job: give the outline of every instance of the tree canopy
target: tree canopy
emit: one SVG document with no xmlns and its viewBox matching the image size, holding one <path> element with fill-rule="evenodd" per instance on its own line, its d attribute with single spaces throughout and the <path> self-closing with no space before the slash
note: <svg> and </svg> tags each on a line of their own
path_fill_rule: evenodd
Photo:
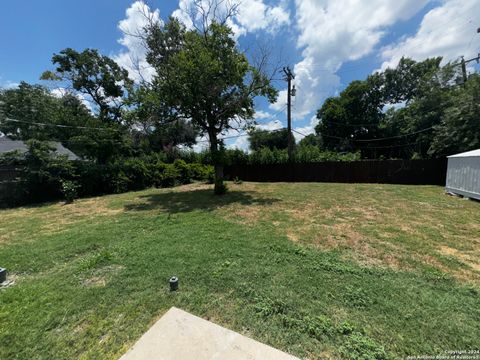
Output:
<svg viewBox="0 0 480 360">
<path fill-rule="evenodd" d="M 455 64 L 440 65 L 442 58 L 432 58 L 419 62 L 403 57 L 396 68 L 390 69 L 368 76 L 366 80 L 353 81 L 336 97 L 328 98 L 317 112 L 319 123 L 315 128 L 317 135 L 321 136 L 325 150 L 361 152 L 363 158 L 403 158 L 444 156 L 447 148 L 445 130 L 453 121 L 452 114 L 463 113 L 467 118 L 474 117 L 472 102 L 477 75 L 471 76 L 466 86 L 457 86 L 458 73 Z M 471 138 L 469 133 L 476 130 L 473 124 L 467 121 L 454 132 L 463 139 Z M 476 142 L 472 140 L 459 141 L 456 150 L 463 151 L 470 150 Z"/>
<path fill-rule="evenodd" d="M 106 56 L 102 55 L 95 49 L 85 49 L 81 53 L 68 47 L 52 57 L 52 63 L 57 66 L 55 71 L 45 71 L 40 78 L 44 80 L 62 81 L 67 82 L 68 86 L 72 89 L 90 97 L 90 98 L 98 108 L 100 119 L 107 120 L 118 121 L 121 117 L 121 109 L 125 103 L 124 99 L 132 89 L 133 83 L 128 75 L 128 71 L 122 68 L 112 59 Z"/>
<path fill-rule="evenodd" d="M 288 139 L 289 135 L 287 129 L 281 129 L 273 131 L 263 130 L 257 129 L 249 132 L 249 136 L 250 150 L 255 151 L 262 149 L 260 148 L 279 149 L 286 149 L 288 146 Z"/>
<path fill-rule="evenodd" d="M 253 122 L 254 108 L 254 97 L 265 96 L 271 101 L 276 100 L 277 92 L 271 85 L 269 77 L 259 69 L 250 65 L 245 55 L 238 49 L 231 30 L 225 23 L 220 23 L 213 20 L 200 29 L 188 30 L 174 18 L 170 18 L 165 24 L 153 23 L 147 29 L 147 43 L 149 48 L 147 59 L 156 71 L 152 84 L 162 108 L 167 109 L 168 121 L 183 119 L 188 120 L 204 136 L 208 137 L 213 160 L 215 164 L 215 193 L 224 192 L 223 178 L 222 145 L 219 135 L 233 128 L 245 129 Z"/>
</svg>

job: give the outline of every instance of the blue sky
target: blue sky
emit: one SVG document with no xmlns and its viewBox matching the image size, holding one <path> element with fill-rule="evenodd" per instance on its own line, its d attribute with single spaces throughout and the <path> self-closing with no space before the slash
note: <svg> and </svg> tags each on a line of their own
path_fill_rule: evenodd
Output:
<svg viewBox="0 0 480 360">
<path fill-rule="evenodd" d="M 327 97 L 335 95 L 354 79 L 363 79 L 375 70 L 395 65 L 402 55 L 420 60 L 433 56 L 443 56 L 447 60 L 455 60 L 461 55 L 473 58 L 480 50 L 480 34 L 475 33 L 480 24 L 480 7 L 477 0 L 356 0 L 243 0 L 231 24 L 235 31 L 239 46 L 244 49 L 253 49 L 259 44 L 269 44 L 276 60 L 281 52 L 281 63 L 291 66 L 296 75 L 297 96 L 294 101 L 294 127 L 301 133 L 311 133 L 316 123 L 313 115 Z M 146 5 L 132 0 L 84 0 L 80 1 L 50 0 L 25 0 L 21 1 L 1 1 L 0 6 L 0 87 L 11 87 L 21 81 L 37 83 L 41 72 L 52 67 L 50 61 L 52 54 L 70 46 L 76 49 L 95 48 L 112 57 L 133 73 L 131 58 L 143 63 L 144 52 L 136 39 L 122 33 L 121 29 L 132 31 L 142 26 L 144 19 L 139 10 L 148 11 L 151 15 L 164 19 L 173 14 L 186 23 L 191 22 L 186 13 L 193 0 L 149 0 Z M 270 105 L 263 101 L 258 101 L 257 118 L 262 127 L 272 129 L 285 126 L 284 108 L 286 100 L 285 83 L 277 82 L 281 97 L 276 104 Z M 246 149 L 247 143 L 245 136 L 227 141 L 229 145 Z"/>
</svg>

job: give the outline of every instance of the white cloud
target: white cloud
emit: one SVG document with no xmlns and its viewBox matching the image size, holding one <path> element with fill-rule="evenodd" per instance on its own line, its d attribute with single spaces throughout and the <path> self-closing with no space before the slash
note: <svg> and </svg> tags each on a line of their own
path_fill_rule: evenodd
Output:
<svg viewBox="0 0 480 360">
<path fill-rule="evenodd" d="M 406 20 L 422 9 L 429 0 L 372 0 L 368 1 L 346 0 L 296 0 L 296 25 L 299 32 L 297 47 L 302 50 L 302 60 L 295 65 L 293 70 L 296 74 L 297 96 L 296 103 L 293 113 L 294 119 L 302 119 L 320 106 L 325 98 L 334 94 L 340 84 L 340 78 L 336 73 L 344 62 L 357 60 L 371 53 L 380 42 L 388 27 L 401 20 Z M 281 91 L 278 102 L 271 107 L 277 109 L 282 107 L 286 97 L 286 91 Z"/>
<path fill-rule="evenodd" d="M 64 96 L 69 93 L 70 93 L 74 94 L 89 111 L 93 113 L 93 106 L 91 101 L 89 100 L 87 95 L 80 93 L 73 93 L 67 89 L 66 89 L 62 87 L 58 87 L 50 90 L 50 93 L 54 96 L 58 98 L 60 98 Z"/>
<path fill-rule="evenodd" d="M 440 6 L 434 8 L 427 13 L 423 18 L 417 32 L 412 36 L 401 39 L 398 43 L 391 44 L 382 49 L 381 57 L 384 61 L 380 68 L 395 67 L 402 56 L 407 56 L 417 60 L 423 60 L 429 57 L 444 56 L 444 63 L 456 59 L 461 55 L 469 56 L 476 55 L 480 46 L 480 35 L 476 33 L 480 16 L 480 8 L 478 0 L 451 0 L 449 1 L 443 1 Z"/>
<path fill-rule="evenodd" d="M 5 89 L 5 90 L 18 88 L 18 87 L 20 84 L 16 82 L 14 82 L 7 80 L 2 80 L 2 77 L 0 77 L 0 89 Z"/>
<path fill-rule="evenodd" d="M 236 138 L 234 142 L 227 145 L 227 148 L 230 149 L 237 149 L 249 152 L 249 145 L 248 136 L 242 136 L 237 138 Z"/>
<path fill-rule="evenodd" d="M 126 11 L 126 18 L 120 21 L 118 25 L 119 30 L 123 33 L 122 37 L 117 41 L 126 48 L 119 53 L 113 56 L 113 59 L 121 66 L 128 70 L 131 78 L 137 82 L 144 80 L 149 81 L 155 73 L 146 60 L 146 53 L 147 51 L 141 38 L 144 27 L 151 21 L 160 21 L 160 13 L 158 9 L 152 10 L 142 1 L 134 1 Z"/>
<path fill-rule="evenodd" d="M 294 129 L 293 134 L 296 140 L 296 141 L 300 141 L 302 139 L 307 135 L 315 133 L 315 127 L 318 125 L 319 121 L 316 117 L 317 116 L 312 116 L 310 120 L 310 121 L 309 125 L 302 127 L 298 127 Z"/>
<path fill-rule="evenodd" d="M 260 124 L 255 127 L 258 129 L 270 131 L 276 130 L 280 129 L 284 127 L 282 123 L 278 120 L 273 120 L 269 122 L 264 124 Z"/>
<path fill-rule="evenodd" d="M 272 115 L 268 112 L 261 110 L 259 110 L 255 112 L 255 119 L 263 119 L 272 117 Z"/>
<path fill-rule="evenodd" d="M 263 0 L 244 0 L 238 3 L 237 13 L 233 17 L 228 20 L 228 24 L 232 29 L 236 38 L 249 33 L 264 30 L 273 33 L 283 26 L 290 24 L 290 15 L 288 10 L 284 1 L 280 2 L 274 6 L 266 4 Z M 198 13 L 196 18 L 192 19 L 191 15 L 194 8 L 194 0 L 180 0 L 178 9 L 171 14 L 185 24 L 188 28 L 192 28 L 194 22 L 200 21 L 201 17 Z M 223 1 L 217 9 L 217 14 L 220 18 L 227 12 L 230 1 Z M 203 0 L 202 3 L 205 9 L 208 9 L 209 0 Z M 214 14 L 210 13 L 211 17 Z"/>
</svg>

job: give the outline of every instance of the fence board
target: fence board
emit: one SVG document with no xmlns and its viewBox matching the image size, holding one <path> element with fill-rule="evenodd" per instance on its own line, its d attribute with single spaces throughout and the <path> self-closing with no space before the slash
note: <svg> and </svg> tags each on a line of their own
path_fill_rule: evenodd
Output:
<svg viewBox="0 0 480 360">
<path fill-rule="evenodd" d="M 231 179 L 238 178 L 245 181 L 270 182 L 330 182 L 353 183 L 378 183 L 424 185 L 445 185 L 447 164 L 447 159 L 433 159 L 431 160 L 375 160 L 344 162 L 328 162 L 301 164 L 246 165 L 240 165 L 226 166 L 225 171 L 226 177 Z"/>
</svg>

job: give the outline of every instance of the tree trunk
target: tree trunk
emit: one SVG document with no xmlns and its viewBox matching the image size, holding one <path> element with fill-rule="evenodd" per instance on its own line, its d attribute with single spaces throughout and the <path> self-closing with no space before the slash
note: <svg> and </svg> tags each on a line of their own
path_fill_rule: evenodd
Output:
<svg viewBox="0 0 480 360">
<path fill-rule="evenodd" d="M 223 181 L 224 176 L 223 173 L 223 164 L 219 163 L 215 165 L 215 178 L 214 193 L 217 195 L 221 195 L 225 193 L 226 192 L 226 188 Z"/>
<path fill-rule="evenodd" d="M 215 171 L 214 184 L 214 193 L 217 195 L 221 195 L 226 192 L 226 188 L 224 184 L 223 161 L 221 152 L 218 148 L 218 143 L 217 136 L 215 132 L 209 132 L 210 142 L 210 149 L 213 163 Z"/>
</svg>

